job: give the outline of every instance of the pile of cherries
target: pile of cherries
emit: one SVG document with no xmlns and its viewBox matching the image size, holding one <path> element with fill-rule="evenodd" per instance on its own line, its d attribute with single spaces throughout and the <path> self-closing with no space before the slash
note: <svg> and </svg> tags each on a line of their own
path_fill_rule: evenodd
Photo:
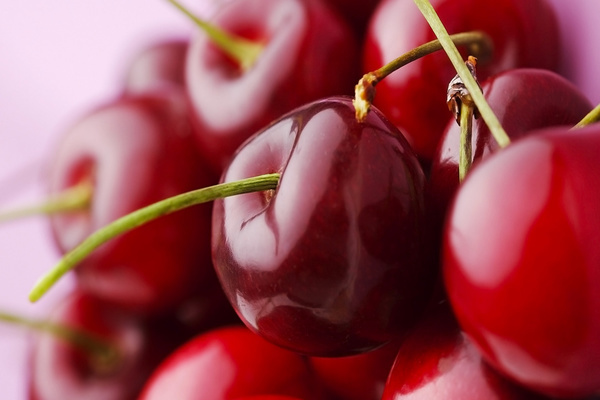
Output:
<svg viewBox="0 0 600 400">
<path fill-rule="evenodd" d="M 473 120 L 470 168 L 463 182 L 459 178 L 462 131 L 446 102 L 446 90 L 456 72 L 444 52 L 428 55 L 400 68 L 377 84 L 372 107 L 364 119 L 358 119 L 352 97 L 359 78 L 436 37 L 413 0 L 225 0 L 209 23 L 195 19 L 201 30 L 188 41 L 165 41 L 140 52 L 125 75 L 121 94 L 79 118 L 57 147 L 48 183 L 50 197 L 59 205 L 50 218 L 55 244 L 66 256 L 99 229 L 149 205 L 193 190 L 270 174 L 276 184 L 166 213 L 105 243 L 76 263 L 76 287 L 44 325 L 55 334 L 39 334 L 31 350 L 30 399 L 134 399 L 327 400 L 592 398 L 600 394 L 600 175 L 596 162 L 600 149 L 600 123 L 572 130 L 594 107 L 576 87 L 555 72 L 561 54 L 556 16 L 545 0 L 436 0 L 431 3 L 450 34 L 483 31 L 492 40 L 492 52 L 471 45 L 479 59 L 477 74 L 483 95 L 513 143 L 502 148 L 482 118 Z"/>
</svg>

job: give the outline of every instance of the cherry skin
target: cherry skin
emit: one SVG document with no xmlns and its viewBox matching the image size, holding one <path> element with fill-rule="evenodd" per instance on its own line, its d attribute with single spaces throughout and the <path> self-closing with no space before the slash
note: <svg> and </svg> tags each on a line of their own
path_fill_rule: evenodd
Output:
<svg viewBox="0 0 600 400">
<path fill-rule="evenodd" d="M 357 122 L 350 97 L 334 97 L 312 103 L 297 109 L 255 136 L 240 149 L 222 177 L 224 182 L 276 171 L 281 171 L 280 185 L 274 191 L 241 195 L 215 201 L 213 211 L 213 262 L 224 290 L 242 320 L 254 331 L 275 344 L 311 356 L 340 356 L 356 354 L 375 348 L 405 333 L 415 321 L 431 295 L 436 269 L 427 259 L 429 254 L 423 197 L 424 173 L 403 135 L 374 108 L 364 123 Z"/>
<path fill-rule="evenodd" d="M 522 400 L 545 399 L 545 397 L 531 392 L 513 383 L 501 376 L 485 363 L 476 348 L 459 328 L 450 311 L 442 307 L 434 311 L 424 319 L 401 345 L 388 378 L 382 400 L 398 400 L 403 399 L 422 400 L 469 399 Z"/>
<path fill-rule="evenodd" d="M 597 155 L 600 150 L 600 125 L 596 124 L 573 132 L 566 127 L 551 128 L 529 135 L 490 157 L 469 174 L 459 190 L 451 208 L 444 237 L 443 269 L 448 295 L 460 324 L 489 362 L 505 375 L 528 387 L 551 396 L 582 397 L 600 391 L 600 256 L 597 245 L 600 238 L 600 215 L 597 208 L 600 197 L 600 176 L 597 169 Z"/>
<path fill-rule="evenodd" d="M 514 140 L 524 136 L 535 129 L 563 125 L 575 126 L 592 108 L 592 104 L 574 85 L 561 76 L 548 70 L 523 68 L 506 71 L 494 76 L 482 83 L 484 96 L 510 138 Z M 447 208 L 459 185 L 458 171 L 460 147 L 460 127 L 453 119 L 448 125 L 434 157 L 427 186 L 429 197 L 439 225 L 446 214 Z M 474 121 L 472 132 L 473 163 L 471 168 L 475 168 L 480 162 L 500 148 L 484 121 L 480 118 Z"/>
<path fill-rule="evenodd" d="M 66 399 L 97 400 L 136 400 L 143 385 L 154 369 L 183 339 L 172 324 L 168 332 L 159 325 L 144 324 L 121 310 L 99 300 L 76 291 L 63 300 L 48 318 L 50 322 L 78 329 L 95 336 L 117 347 L 118 359 L 101 360 L 85 350 L 47 333 L 37 333 L 31 352 L 30 359 L 29 392 L 27 397 L 31 400 L 61 400 Z"/>
<path fill-rule="evenodd" d="M 218 171 L 222 170 L 241 143 L 254 133 L 293 108 L 314 100 L 331 95 L 344 94 L 351 95 L 359 76 L 358 45 L 349 28 L 339 16 L 319 0 L 236 0 L 222 7 L 211 22 L 230 33 L 238 35 L 259 43 L 264 43 L 264 47 L 252 67 L 244 71 L 221 51 L 216 49 L 205 34 L 198 34 L 191 43 L 186 66 L 186 77 L 190 97 L 195 109 L 199 126 L 197 138 L 205 156 Z"/>
<path fill-rule="evenodd" d="M 309 367 L 308 361 L 304 357 L 271 344 L 242 326 L 232 326 L 216 329 L 199 335 L 186 343 L 167 358 L 155 371 L 148 381 L 139 399 L 150 400 L 176 398 L 180 400 L 231 400 L 246 396 L 257 395 L 283 395 L 295 397 L 305 400 L 320 399 L 320 392 Z"/>
<path fill-rule="evenodd" d="M 519 67 L 532 67 L 548 69 L 556 68 L 560 54 L 556 19 L 550 6 L 543 0 L 524 1 L 514 0 L 483 1 L 479 0 L 435 0 L 431 2 L 450 34 L 480 29 L 490 35 L 494 46 L 491 60 L 480 59 L 478 66 L 478 76 L 481 81 L 504 70 Z M 445 100 L 447 85 L 456 73 L 446 55 L 441 52 L 413 62 L 392 74 L 378 84 L 374 104 L 408 137 L 411 144 L 422 160 L 427 163 L 431 161 L 445 127 L 450 118 Z M 379 4 L 370 22 L 363 54 L 363 72 L 375 70 L 404 53 L 436 37 L 412 0 L 384 0 Z"/>
<path fill-rule="evenodd" d="M 346 400 L 381 400 L 385 385 L 400 345 L 401 341 L 397 340 L 387 344 L 375 350 L 354 356 L 342 357 L 311 357 L 310 362 L 317 377 L 327 390 L 335 399 Z"/>
<path fill-rule="evenodd" d="M 195 149 L 188 109 L 178 91 L 167 91 L 150 95 L 126 96 L 108 103 L 90 112 L 73 125 L 59 144 L 49 175 L 51 194 L 61 192 L 84 181 L 93 184 L 91 205 L 82 211 L 51 216 L 51 225 L 56 243 L 61 251 L 66 252 L 78 244 L 94 231 L 119 217 L 164 198 L 216 183 L 216 179 L 207 167 L 203 165 Z M 98 249 L 78 265 L 76 269 L 78 283 L 83 290 L 137 312 L 149 315 L 171 311 L 182 302 L 211 285 L 217 284 L 210 256 L 210 230 L 211 206 L 207 205 L 188 209 L 156 220 L 117 238 Z"/>
<path fill-rule="evenodd" d="M 370 18 L 380 0 L 325 0 L 325 2 L 329 4 L 337 10 L 349 23 L 358 38 L 362 39 L 364 37 L 367 25 Z"/>
<path fill-rule="evenodd" d="M 125 72 L 123 85 L 125 92 L 129 94 L 142 93 L 154 90 L 159 90 L 164 86 L 181 88 L 183 91 L 185 84 L 185 62 L 187 51 L 189 44 L 189 40 L 181 38 L 175 38 L 154 43 L 140 50 L 132 59 L 129 63 Z"/>
<path fill-rule="evenodd" d="M 236 398 L 235 400 L 302 400 L 302 399 L 295 397 L 286 396 L 278 395 L 258 395 L 256 396 L 248 396 Z"/>
</svg>

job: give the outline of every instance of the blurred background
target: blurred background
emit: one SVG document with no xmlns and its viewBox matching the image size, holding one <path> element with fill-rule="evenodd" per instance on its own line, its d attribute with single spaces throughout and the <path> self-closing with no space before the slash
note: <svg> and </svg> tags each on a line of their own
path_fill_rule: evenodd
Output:
<svg viewBox="0 0 600 400">
<path fill-rule="evenodd" d="M 126 64 L 136 51 L 155 40 L 189 35 L 193 29 L 188 21 L 165 0 L 131 0 L 125 1 L 103 0 L 63 0 L 22 2 L 2 0 L 0 7 L 0 209 L 32 203 L 45 197 L 44 172 L 58 138 L 75 119 L 94 105 L 108 100 L 117 93 Z M 70 278 L 60 282 L 41 302 L 33 305 L 28 302 L 27 295 L 34 282 L 58 260 L 58 254 L 52 244 L 47 223 L 43 217 L 35 217 L 0 225 L 0 310 L 41 317 L 73 284 Z M 596 42 L 600 35 L 600 2 L 596 0 L 548 0 L 556 6 L 563 30 L 564 58 L 562 72 L 582 89 L 594 104 L 600 103 L 600 52 Z M 26 398 L 27 352 L 28 334 L 23 329 L 0 324 L 0 398 L 20 400 Z M 186 3 L 200 15 L 210 15 L 214 0 L 194 0 Z"/>
</svg>

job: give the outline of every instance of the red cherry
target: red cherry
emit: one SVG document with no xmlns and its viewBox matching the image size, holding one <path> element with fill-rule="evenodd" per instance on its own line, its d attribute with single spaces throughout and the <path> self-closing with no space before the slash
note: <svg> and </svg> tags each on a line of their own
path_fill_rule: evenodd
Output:
<svg viewBox="0 0 600 400">
<path fill-rule="evenodd" d="M 351 355 L 375 348 L 405 333 L 419 316 L 431 294 L 436 273 L 428 258 L 423 192 L 424 175 L 414 154 L 401 133 L 374 108 L 363 123 L 357 122 L 351 98 L 337 97 L 314 102 L 296 110 L 261 132 L 239 150 L 221 180 L 225 182 L 281 170 L 280 185 L 274 191 L 242 195 L 215 201 L 213 211 L 213 262 L 228 298 L 244 322 L 263 337 L 283 347 L 314 356 Z"/>
<path fill-rule="evenodd" d="M 212 43 L 206 35 L 200 34 L 193 40 L 188 54 L 186 76 L 190 97 L 195 109 L 200 127 L 197 138 L 207 158 L 220 172 L 239 145 L 255 132 L 294 108 L 306 103 L 329 95 L 346 94 L 350 95 L 358 78 L 358 45 L 344 21 L 318 0 L 236 0 L 221 9 L 212 22 L 226 31 L 265 45 L 251 69 L 244 71 Z"/>
<path fill-rule="evenodd" d="M 77 292 L 68 296 L 52 313 L 49 322 L 80 330 L 116 347 L 117 353 L 116 358 L 107 358 L 94 357 L 90 350 L 83 350 L 68 341 L 46 333 L 38 333 L 32 349 L 30 360 L 29 400 L 97 399 L 110 400 L 131 400 L 136 399 L 143 385 L 153 370 L 166 355 L 170 353 L 182 339 L 173 324 L 168 332 L 159 326 L 145 326 L 120 310 L 89 296 Z"/>
<path fill-rule="evenodd" d="M 358 355 L 346 357 L 311 357 L 310 362 L 317 377 L 324 386 L 336 399 L 351 400 L 381 400 L 385 385 L 400 345 L 400 341 L 394 341 L 378 349 Z"/>
<path fill-rule="evenodd" d="M 402 344 L 399 350 L 385 388 L 382 400 L 398 400 L 402 399 L 421 400 L 469 399 L 526 400 L 540 399 L 544 398 L 516 385 L 502 377 L 486 364 L 468 338 L 461 332 L 452 315 L 447 309 L 438 309 L 422 321 Z"/>
<path fill-rule="evenodd" d="M 93 186 L 93 198 L 87 210 L 53 216 L 51 222 L 54 236 L 61 251 L 70 250 L 97 229 L 116 219 L 141 207 L 173 195 L 212 184 L 216 180 L 206 167 L 202 165 L 193 145 L 193 134 L 185 105 L 178 95 L 169 96 L 162 92 L 151 95 L 121 98 L 92 111 L 73 126 L 61 142 L 50 171 L 50 193 L 58 193 L 83 181 L 90 181 Z M 82 262 L 77 269 L 78 282 L 84 290 L 127 308 L 146 314 L 159 313 L 171 309 L 207 286 L 217 284 L 210 258 L 210 206 L 199 206 L 157 220 L 118 238 L 97 250 Z"/>
<path fill-rule="evenodd" d="M 507 133 L 513 140 L 524 136 L 535 129 L 563 125 L 576 125 L 592 108 L 591 103 L 575 86 L 564 78 L 548 70 L 536 69 L 513 69 L 494 76 L 482 83 L 482 89 L 487 102 L 498 117 L 500 122 Z M 459 178 L 460 127 L 453 119 L 448 125 L 436 152 L 431 168 L 430 177 L 427 185 L 430 198 L 439 226 L 445 215 L 447 208 L 459 185 Z M 491 154 L 500 148 L 484 121 L 480 118 L 473 123 L 472 138 L 473 168 Z"/>
<path fill-rule="evenodd" d="M 571 131 L 566 128 L 547 129 L 524 138 L 489 158 L 470 173 L 459 190 L 449 214 L 444 244 L 444 272 L 448 295 L 460 324 L 489 362 L 504 374 L 528 387 L 553 396 L 575 397 L 598 393 L 600 386 L 600 257 L 597 244 L 600 240 L 600 176 L 597 169 L 597 156 L 600 149 L 600 125 L 596 124 L 580 130 Z"/>
<path fill-rule="evenodd" d="M 235 400 L 302 400 L 302 399 L 295 397 L 276 395 L 259 395 L 255 396 L 248 396 L 236 398 Z"/>
<path fill-rule="evenodd" d="M 358 37 L 362 39 L 364 35 L 370 18 L 380 0 L 325 0 L 325 2 L 329 4 L 337 10 L 349 23 Z"/>
<path fill-rule="evenodd" d="M 130 62 L 126 71 L 123 84 L 125 92 L 129 94 L 140 93 L 160 89 L 166 86 L 171 87 L 184 88 L 184 72 L 185 60 L 189 43 L 188 39 L 171 39 L 155 43 L 141 50 Z"/>
<path fill-rule="evenodd" d="M 478 74 L 481 81 L 503 70 L 518 67 L 534 67 L 552 69 L 556 67 L 560 55 L 557 24 L 552 8 L 543 0 L 520 1 L 516 0 L 437 0 L 432 3 L 450 34 L 474 30 L 482 30 L 491 36 L 494 45 L 493 56 L 489 62 L 480 62 Z M 432 159 L 445 126 L 450 118 L 445 101 L 445 94 L 448 83 L 456 73 L 445 54 L 439 53 L 416 61 L 389 76 L 378 85 L 374 103 L 408 138 L 418 155 L 427 163 Z M 370 23 L 363 55 L 363 71 L 372 71 L 419 45 L 435 39 L 434 34 L 412 0 L 385 0 L 379 4 Z"/>
<path fill-rule="evenodd" d="M 217 329 L 200 335 L 183 345 L 163 362 L 148 381 L 139 400 L 148 400 L 177 398 L 179 400 L 227 400 L 247 396 L 264 394 L 294 396 L 306 400 L 319 399 L 318 390 L 307 361 L 304 357 L 278 347 L 269 343 L 242 326 Z"/>
</svg>

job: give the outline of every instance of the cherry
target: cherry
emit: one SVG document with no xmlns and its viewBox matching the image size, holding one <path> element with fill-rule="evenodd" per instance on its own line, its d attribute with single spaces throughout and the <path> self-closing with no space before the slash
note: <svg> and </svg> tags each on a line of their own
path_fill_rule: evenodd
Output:
<svg viewBox="0 0 600 400">
<path fill-rule="evenodd" d="M 503 70 L 518 67 L 535 67 L 547 69 L 555 69 L 560 54 L 556 20 L 551 7 L 542 0 L 526 1 L 503 0 L 493 1 L 463 0 L 436 0 L 433 4 L 449 32 L 454 33 L 480 29 L 489 34 L 495 44 L 491 60 L 480 59 L 479 77 L 482 81 Z M 445 126 L 450 118 L 446 107 L 444 94 L 448 83 L 456 73 L 443 54 L 436 54 L 413 63 L 393 74 L 378 86 L 374 104 L 406 135 L 417 153 L 425 163 L 429 163 L 433 156 Z M 370 23 L 363 55 L 363 69 L 370 72 L 403 53 L 434 38 L 433 33 L 411 0 L 384 0 L 379 4 Z"/>
<path fill-rule="evenodd" d="M 189 94 L 197 115 L 199 127 L 197 138 L 204 155 L 218 171 L 222 170 L 241 143 L 254 133 L 293 108 L 329 95 L 344 94 L 350 95 L 358 78 L 358 45 L 350 30 L 341 18 L 318 0 L 236 0 L 222 7 L 211 22 L 229 33 L 250 40 L 259 47 L 258 52 L 253 48 L 250 56 L 234 60 L 215 46 L 207 35 L 199 34 L 192 41 L 187 59 L 186 76 Z"/>
<path fill-rule="evenodd" d="M 144 325 L 121 310 L 99 300 L 76 291 L 63 300 L 50 316 L 49 321 L 53 324 L 79 330 L 94 337 L 96 341 L 90 344 L 88 339 L 84 344 L 84 348 L 74 346 L 73 337 L 67 340 L 48 334 L 37 334 L 30 354 L 29 400 L 82 399 L 125 400 L 136 399 L 144 383 L 161 360 L 169 354 L 182 339 L 173 325 L 168 331 L 159 325 Z"/>
<path fill-rule="evenodd" d="M 524 400 L 544 398 L 513 383 L 501 376 L 485 363 L 479 353 L 468 338 L 459 328 L 450 311 L 442 307 L 435 310 L 416 327 L 401 345 L 388 378 L 382 400 L 395 400 L 406 399 L 417 400 L 468 399 L 489 399 Z"/>
<path fill-rule="evenodd" d="M 317 377 L 324 386 L 336 399 L 351 400 L 381 400 L 384 388 L 401 342 L 397 340 L 387 344 L 375 350 L 354 356 L 342 357 L 311 357 L 310 362 Z"/>
<path fill-rule="evenodd" d="M 591 395 L 600 391 L 600 300 L 598 284 L 600 280 L 598 244 L 600 238 L 598 204 L 600 197 L 600 176 L 597 172 L 597 155 L 600 150 L 600 124 L 573 131 L 565 127 L 547 129 L 531 134 L 488 158 L 469 174 L 459 189 L 450 210 L 444 237 L 443 268 L 448 295 L 461 326 L 490 363 L 505 375 L 530 388 L 549 395 L 571 397 Z"/>
<path fill-rule="evenodd" d="M 248 396 L 236 398 L 235 400 L 303 400 L 296 397 L 285 396 L 279 395 L 259 395 L 255 396 Z"/>
<path fill-rule="evenodd" d="M 404 137 L 375 107 L 362 122 L 357 122 L 351 98 L 334 97 L 311 103 L 292 112 L 262 131 L 240 149 L 222 177 L 225 182 L 274 171 L 281 171 L 278 188 L 267 192 L 246 194 L 215 201 L 213 209 L 213 262 L 225 292 L 241 318 L 251 329 L 275 344 L 312 356 L 339 356 L 357 354 L 377 347 L 404 334 L 420 315 L 432 292 L 437 269 L 428 260 L 429 253 L 423 199 L 424 173 Z"/>
<path fill-rule="evenodd" d="M 172 86 L 183 89 L 185 85 L 184 72 L 185 60 L 189 44 L 189 40 L 182 38 L 174 38 L 154 43 L 144 48 L 136 54 L 130 61 L 125 72 L 123 85 L 126 93 L 130 94 L 141 93 L 152 90 L 159 90 L 165 86 Z"/>
<path fill-rule="evenodd" d="M 536 69 L 514 69 L 496 75 L 482 83 L 482 90 L 487 101 L 498 117 L 507 134 L 513 139 L 519 138 L 538 128 L 562 125 L 576 125 L 592 108 L 591 103 L 575 86 L 564 78 L 548 70 Z M 453 119 L 448 125 L 443 135 L 432 163 L 428 185 L 429 197 L 439 225 L 445 216 L 447 207 L 459 184 L 459 164 L 460 128 Z M 499 149 L 499 145 L 491 134 L 487 124 L 481 119 L 476 119 L 473 125 L 472 140 L 473 167 Z"/>
<path fill-rule="evenodd" d="M 309 400 L 320 398 L 319 391 L 306 359 L 299 355 L 271 344 L 242 326 L 232 326 L 209 331 L 197 336 L 185 344 L 168 357 L 155 371 L 148 381 L 139 399 L 146 400 L 176 398 L 180 400 L 217 400 L 235 399 L 253 395 L 284 395 Z"/>
<path fill-rule="evenodd" d="M 94 231 L 119 217 L 148 204 L 185 191 L 206 186 L 216 181 L 209 169 L 203 165 L 193 146 L 194 140 L 187 108 L 176 90 L 149 95 L 127 96 L 110 102 L 92 111 L 79 120 L 69 131 L 59 146 L 49 174 L 51 194 L 58 193 L 83 182 L 92 186 L 91 203 L 84 209 L 76 212 L 53 215 L 51 219 L 52 230 L 58 247 L 63 251 L 69 251 Z M 199 206 L 158 220 L 125 235 L 95 251 L 77 269 L 77 282 L 84 290 L 127 308 L 146 314 L 162 313 L 172 309 L 197 292 L 217 284 L 210 258 L 210 206 Z"/>
<path fill-rule="evenodd" d="M 349 23 L 356 35 L 361 39 L 364 35 L 370 18 L 380 0 L 324 0 L 337 10 Z"/>
</svg>

